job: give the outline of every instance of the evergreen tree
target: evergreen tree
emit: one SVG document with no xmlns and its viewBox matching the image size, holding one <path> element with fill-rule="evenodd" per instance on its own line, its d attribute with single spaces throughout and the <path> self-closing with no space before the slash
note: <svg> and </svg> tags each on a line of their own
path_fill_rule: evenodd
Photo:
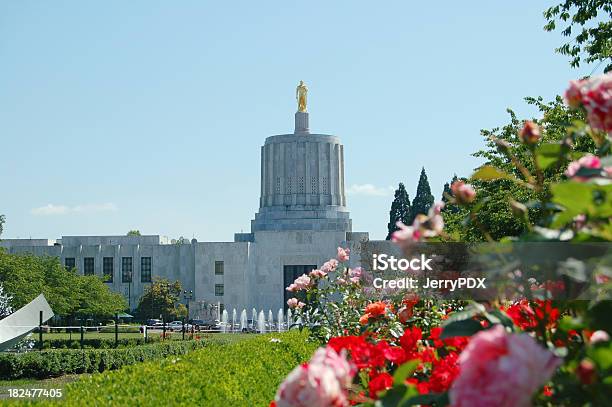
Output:
<svg viewBox="0 0 612 407">
<path fill-rule="evenodd" d="M 431 189 L 427 177 L 426 173 L 424 168 L 422 168 L 417 189 L 416 195 L 412 203 L 412 208 L 409 223 L 412 223 L 418 214 L 427 214 L 429 208 L 433 205 L 434 199 L 433 195 L 431 193 Z"/>
<path fill-rule="evenodd" d="M 455 205 L 449 203 L 450 199 L 453 195 L 451 188 L 451 185 L 455 182 L 459 180 L 459 179 L 455 173 L 450 183 L 445 183 L 441 199 L 445 206 L 443 211 L 455 213 L 459 211 L 459 207 Z"/>
<path fill-rule="evenodd" d="M 388 225 L 388 234 L 385 240 L 390 240 L 392 235 L 398 228 L 395 224 L 400 221 L 406 224 L 408 223 L 410 217 L 411 207 L 409 196 L 403 183 L 399 183 L 399 187 L 395 192 L 395 197 L 392 203 L 390 213 L 390 219 Z"/>
</svg>

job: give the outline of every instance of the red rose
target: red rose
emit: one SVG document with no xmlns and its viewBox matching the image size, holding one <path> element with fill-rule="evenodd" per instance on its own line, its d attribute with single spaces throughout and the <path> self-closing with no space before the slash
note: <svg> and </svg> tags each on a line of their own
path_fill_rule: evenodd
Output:
<svg viewBox="0 0 612 407">
<path fill-rule="evenodd" d="M 379 374 L 370 380 L 369 384 L 370 396 L 376 398 L 377 393 L 384 390 L 391 388 L 393 384 L 393 377 L 388 373 L 384 372 Z"/>
</svg>

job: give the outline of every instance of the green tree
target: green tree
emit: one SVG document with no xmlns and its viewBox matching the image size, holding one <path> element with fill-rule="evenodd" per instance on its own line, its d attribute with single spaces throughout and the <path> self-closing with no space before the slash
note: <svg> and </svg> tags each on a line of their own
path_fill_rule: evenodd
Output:
<svg viewBox="0 0 612 407">
<path fill-rule="evenodd" d="M 187 316 L 187 308 L 182 304 L 180 304 L 180 296 L 182 288 L 180 281 L 169 282 L 169 280 L 161 278 L 155 278 L 150 286 L 146 287 L 143 295 L 140 299 L 135 312 L 138 318 L 144 320 L 150 318 L 159 318 L 160 315 L 167 321 L 174 319 L 179 319 Z"/>
<path fill-rule="evenodd" d="M 570 66 L 579 67 L 582 62 L 596 62 L 605 63 L 604 72 L 612 71 L 612 0 L 565 0 L 560 3 L 547 9 L 544 13 L 547 23 L 543 28 L 547 31 L 553 31 L 557 29 L 557 22 L 561 25 L 560 29 L 563 36 L 571 39 L 554 51 L 570 57 Z"/>
<path fill-rule="evenodd" d="M 141 232 L 138 230 L 131 230 L 127 232 L 127 236 L 141 236 Z"/>
<path fill-rule="evenodd" d="M 422 169 L 419 180 L 415 197 L 412 203 L 411 213 L 409 223 L 412 223 L 418 214 L 426 214 L 433 204 L 434 200 L 434 196 L 431 194 L 431 190 L 426 173 L 424 167 Z"/>
<path fill-rule="evenodd" d="M 74 311 L 74 315 L 80 317 L 88 317 L 92 316 L 98 318 L 110 317 L 117 313 L 126 309 L 127 304 L 123 296 L 108 289 L 108 288 L 101 278 L 97 276 L 79 276 L 77 281 L 79 294 L 78 297 L 78 305 Z"/>
<path fill-rule="evenodd" d="M 399 183 L 398 189 L 395 192 L 395 196 L 390 209 L 390 219 L 388 225 L 388 234 L 385 240 L 390 240 L 392 235 L 398 228 L 396 224 L 399 220 L 405 224 L 409 222 L 411 207 L 409 196 L 403 183 Z"/>
<path fill-rule="evenodd" d="M 446 230 L 454 240 L 465 241 L 485 241 L 485 230 L 494 241 L 507 236 L 520 236 L 525 230 L 525 223 L 519 220 L 513 211 L 511 202 L 515 201 L 525 205 L 530 222 L 536 225 L 543 225 L 552 215 L 552 208 L 542 206 L 535 203 L 546 200 L 550 193 L 549 185 L 562 179 L 567 163 L 561 162 L 560 165 L 553 165 L 543 170 L 544 187 L 541 192 L 520 186 L 510 180 L 500 179 L 492 181 L 474 180 L 469 182 L 476 188 L 478 205 L 481 205 L 475 218 L 469 220 L 467 208 L 463 207 L 456 214 L 448 211 L 443 212 Z M 485 148 L 472 155 L 484 159 L 484 165 L 494 166 L 518 178 L 522 177 L 521 172 L 508 156 L 492 138 L 496 138 L 505 144 L 507 149 L 524 168 L 532 174 L 537 172 L 529 155 L 528 147 L 522 143 L 517 136 L 523 126 L 524 120 L 520 120 L 512 110 L 508 109 L 511 121 L 504 126 L 488 130 L 480 130 L 486 141 Z M 543 130 L 541 142 L 562 144 L 568 142 L 574 143 L 574 150 L 578 153 L 596 153 L 595 144 L 589 136 L 580 134 L 573 140 L 568 140 L 566 126 L 571 126 L 575 120 L 585 120 L 583 111 L 569 109 L 559 95 L 554 101 L 544 102 L 542 98 L 525 98 L 527 104 L 536 107 L 542 117 L 537 122 Z"/>
<path fill-rule="evenodd" d="M 455 174 L 450 182 L 445 183 L 442 194 L 441 200 L 445 205 L 443 211 L 448 212 L 456 213 L 460 210 L 458 206 L 451 203 L 451 199 L 453 195 L 451 188 L 451 185 L 455 182 L 459 180 L 458 176 Z"/>
<path fill-rule="evenodd" d="M 20 308 L 42 293 L 48 301 L 55 314 L 64 317 L 69 320 L 76 316 L 89 316 L 95 318 L 104 318 L 126 308 L 125 299 L 119 294 L 113 293 L 107 285 L 97 276 L 79 276 L 76 269 L 67 270 L 61 265 L 59 258 L 47 256 L 40 257 L 32 254 L 8 254 L 0 249 L 0 279 L 7 293 L 12 296 L 11 305 L 15 308 Z"/>
</svg>

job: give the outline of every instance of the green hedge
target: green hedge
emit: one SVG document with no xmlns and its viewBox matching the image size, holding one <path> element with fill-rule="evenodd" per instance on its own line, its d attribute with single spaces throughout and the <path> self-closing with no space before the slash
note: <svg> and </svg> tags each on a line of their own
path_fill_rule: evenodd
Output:
<svg viewBox="0 0 612 407">
<path fill-rule="evenodd" d="M 274 335 L 260 335 L 238 342 L 224 345 L 213 344 L 184 356 L 167 358 L 160 361 L 129 366 L 119 371 L 107 372 L 82 379 L 67 386 L 62 404 L 70 406 L 95 405 L 155 405 L 159 406 L 176 405 L 225 406 L 268 406 L 274 395 L 279 384 L 294 367 L 310 358 L 317 345 L 307 341 L 306 333 L 292 332 Z M 271 341 L 272 337 L 279 338 L 281 342 Z"/>
<path fill-rule="evenodd" d="M 106 349 L 118 347 L 120 348 L 138 346 L 148 344 L 157 343 L 161 341 L 160 336 L 156 335 L 152 335 L 147 338 L 147 344 L 143 337 L 137 338 L 119 338 L 118 342 L 118 346 L 116 346 L 114 338 L 85 338 L 83 341 L 83 345 L 85 349 Z M 81 344 L 80 339 L 45 339 L 43 342 L 43 349 L 81 349 Z"/>
<path fill-rule="evenodd" d="M 181 355 L 203 347 L 208 343 L 204 341 L 167 341 L 162 343 L 132 347 L 112 349 L 86 349 L 82 350 L 66 349 L 35 351 L 20 354 L 0 353 L 0 379 L 6 380 L 24 378 L 36 378 L 40 379 L 60 376 L 66 374 L 90 373 L 116 369 L 140 362 L 158 359 L 171 355 Z"/>
</svg>

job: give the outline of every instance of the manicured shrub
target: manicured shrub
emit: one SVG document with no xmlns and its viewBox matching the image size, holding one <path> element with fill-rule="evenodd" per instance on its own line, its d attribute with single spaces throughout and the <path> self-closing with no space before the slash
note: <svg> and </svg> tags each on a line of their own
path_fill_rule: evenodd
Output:
<svg viewBox="0 0 612 407">
<path fill-rule="evenodd" d="M 106 349 L 118 347 L 119 348 L 131 347 L 160 342 L 160 337 L 156 335 L 152 335 L 147 338 L 147 342 L 145 343 L 144 337 L 134 338 L 119 338 L 118 342 L 116 347 L 114 338 L 87 338 L 83 340 L 83 347 L 86 349 Z M 80 339 L 76 338 L 77 339 L 45 339 L 43 342 L 43 349 L 81 349 L 81 344 Z"/>
<path fill-rule="evenodd" d="M 291 332 L 282 334 L 260 335 L 234 343 L 224 344 L 215 343 L 186 355 L 179 355 L 158 361 L 128 366 L 118 371 L 104 373 L 88 377 L 66 386 L 66 395 L 62 403 L 69 406 L 96 405 L 174 405 L 179 402 L 183 405 L 228 406 L 267 406 L 272 399 L 279 384 L 286 375 L 294 366 L 307 360 L 319 344 L 308 342 L 306 333 Z"/>
<path fill-rule="evenodd" d="M 59 349 L 36 351 L 20 354 L 12 354 L 8 353 L 0 354 L 0 379 L 37 378 L 42 379 L 67 374 L 90 373 L 116 369 L 135 363 L 163 358 L 172 355 L 182 355 L 207 345 L 207 341 L 168 341 L 162 343 L 113 349 L 86 349 L 82 350 L 70 349 Z"/>
</svg>

